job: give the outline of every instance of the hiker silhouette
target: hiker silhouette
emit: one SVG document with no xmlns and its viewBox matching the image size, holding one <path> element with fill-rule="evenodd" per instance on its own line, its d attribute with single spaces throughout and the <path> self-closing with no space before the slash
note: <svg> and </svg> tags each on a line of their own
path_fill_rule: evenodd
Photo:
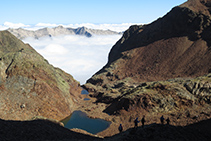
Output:
<svg viewBox="0 0 211 141">
<path fill-rule="evenodd" d="M 142 127 L 144 127 L 144 123 L 146 122 L 145 119 L 145 115 L 144 115 L 141 120 L 142 124 Z"/>
<path fill-rule="evenodd" d="M 167 124 L 168 126 L 170 122 L 169 116 L 166 120 Z"/>
<path fill-rule="evenodd" d="M 138 123 L 141 121 L 138 121 L 138 116 L 134 121 L 134 127 L 137 128 L 138 127 Z"/>
<path fill-rule="evenodd" d="M 121 133 L 123 130 L 122 124 L 120 124 L 118 128 L 119 132 Z"/>
<path fill-rule="evenodd" d="M 163 114 L 160 118 L 161 124 L 164 124 L 164 120 L 165 120 L 163 116 Z"/>
</svg>

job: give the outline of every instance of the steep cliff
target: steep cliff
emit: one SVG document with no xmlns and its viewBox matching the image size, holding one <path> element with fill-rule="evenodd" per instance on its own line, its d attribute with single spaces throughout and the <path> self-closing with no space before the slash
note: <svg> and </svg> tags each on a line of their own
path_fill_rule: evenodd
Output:
<svg viewBox="0 0 211 141">
<path fill-rule="evenodd" d="M 74 105 L 74 97 L 76 101 L 81 89 L 78 82 L 75 81 L 72 76 L 66 73 L 58 68 L 56 68 L 51 65 L 29 45 L 24 43 L 16 38 L 16 37 L 7 31 L 1 31 L 0 34 L 0 118 L 5 119 L 13 119 L 23 120 L 32 118 L 36 116 L 43 116 L 49 118 L 58 119 L 62 119 L 69 115 L 72 112 L 71 109 Z"/>
</svg>

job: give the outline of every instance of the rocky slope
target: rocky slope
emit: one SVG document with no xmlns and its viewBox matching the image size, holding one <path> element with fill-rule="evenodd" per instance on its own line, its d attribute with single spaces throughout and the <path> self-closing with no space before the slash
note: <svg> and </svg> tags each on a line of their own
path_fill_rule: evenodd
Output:
<svg viewBox="0 0 211 141">
<path fill-rule="evenodd" d="M 95 91 L 88 95 L 90 95 L 94 101 L 91 101 L 90 103 L 81 107 L 82 110 L 85 106 L 85 111 L 89 116 L 94 117 L 98 117 L 112 122 L 109 128 L 102 132 L 97 135 L 104 136 L 110 136 L 118 133 L 118 127 L 120 123 L 123 125 L 125 130 L 134 127 L 134 119 L 138 116 L 140 120 L 144 114 L 145 115 L 146 123 L 144 124 L 150 125 L 155 123 L 158 124 L 160 123 L 160 118 L 162 115 L 166 118 L 169 117 L 171 121 L 171 125 L 178 126 L 187 126 L 202 120 L 206 120 L 211 118 L 211 74 L 210 74 L 202 76 L 195 78 L 178 78 L 161 81 L 146 82 L 134 83 L 133 84 L 129 83 L 129 78 L 118 82 L 114 87 L 108 84 L 104 86 L 104 88 L 98 86 L 94 86 L 90 84 L 86 84 L 87 89 Z M 94 106 L 93 102 L 96 104 Z"/>
<path fill-rule="evenodd" d="M 183 5 L 173 8 L 167 15 L 148 25 L 130 27 L 112 49 L 109 55 L 109 60 L 106 66 L 93 76 L 84 86 L 90 93 L 90 101 L 80 101 L 77 95 L 72 88 L 68 85 L 70 92 L 66 93 L 65 98 L 70 93 L 75 98 L 70 101 L 68 105 L 73 107 L 72 109 L 79 110 L 86 112 L 89 117 L 97 118 L 101 118 L 111 122 L 110 127 L 97 135 L 100 136 L 113 136 L 104 139 L 107 140 L 205 140 L 210 140 L 211 96 L 211 81 L 210 62 L 211 58 L 210 39 L 210 22 L 211 20 L 209 10 L 210 0 L 190 0 Z M 36 67 L 48 62 L 39 60 L 39 64 L 26 62 L 29 58 L 18 59 L 18 56 L 25 53 L 25 56 L 31 56 L 32 52 L 25 52 L 31 47 L 24 45 L 29 48 L 17 48 L 15 55 L 3 48 L 5 56 L 1 60 L 7 60 L 8 56 L 12 55 L 14 59 L 4 62 L 1 68 L 1 83 L 0 88 L 2 96 L 0 103 L 4 102 L 1 107 L 4 118 L 8 115 L 18 118 L 25 116 L 31 116 L 27 110 L 34 111 L 35 115 L 43 115 L 49 117 L 55 116 L 62 117 L 59 113 L 67 110 L 57 108 L 50 108 L 65 101 L 59 94 L 60 90 L 64 92 L 68 81 L 67 76 L 56 79 L 56 74 L 50 70 L 44 71 L 49 67 L 42 67 L 38 69 Z M 23 138 L 27 140 L 37 137 L 41 140 L 67 140 L 71 139 L 82 140 L 100 140 L 100 138 L 95 138 L 78 134 L 76 135 L 70 131 L 47 122 L 39 121 L 22 122 L 6 121 L 0 120 L 0 134 L 3 139 L 16 139 L 12 137 Z M 146 121 L 144 128 L 140 127 L 134 129 L 134 119 L 138 116 L 140 120 L 144 114 Z M 170 118 L 170 126 L 164 125 L 160 125 L 160 119 L 161 115 Z M 118 127 L 120 123 L 123 125 L 124 131 L 119 134 Z M 41 73 L 26 73 L 33 68 Z M 0 42 L 6 46 L 14 46 L 12 42 L 8 43 Z M 33 103 L 35 98 L 36 101 L 41 100 L 41 104 Z M 12 131 L 12 136 L 9 136 L 7 131 Z M 75 107 L 72 101 L 79 102 Z M 60 100 L 55 104 L 55 98 Z M 36 134 L 44 132 L 43 136 Z M 55 84 L 53 80 L 59 80 Z M 7 37 L 3 40 L 11 39 Z M 19 87 L 19 82 L 23 82 Z M 13 97 L 18 97 L 19 101 Z M 21 127 L 21 131 L 16 128 Z M 74 89 L 78 90 L 77 85 Z M 54 95 L 45 95 L 50 93 Z M 15 71 L 19 69 L 23 71 Z M 31 107 L 39 107 L 34 109 Z M 36 123 L 36 126 L 31 124 Z M 30 127 L 31 130 L 26 130 Z M 24 85 L 27 89 L 23 88 Z"/>
<path fill-rule="evenodd" d="M 59 27 L 51 28 L 45 28 L 34 31 L 30 30 L 22 29 L 23 28 L 13 29 L 8 29 L 9 33 L 10 32 L 18 38 L 20 39 L 24 39 L 28 37 L 32 37 L 33 38 L 38 39 L 42 37 L 49 36 L 49 37 L 53 36 L 66 35 L 83 35 L 87 37 L 90 37 L 94 35 L 108 35 L 121 34 L 121 33 L 109 30 L 105 30 L 91 29 L 84 27 L 80 27 L 75 29 L 71 28 L 66 28 L 62 26 L 57 26 Z"/>
<path fill-rule="evenodd" d="M 180 126 L 184 126 L 202 120 L 211 118 L 211 81 L 210 77 L 211 69 L 211 38 L 210 40 L 211 29 L 210 0 L 191 0 L 174 8 L 163 17 L 150 24 L 141 26 L 136 25 L 132 26 L 127 30 L 119 41 L 114 45 L 109 54 L 109 59 L 107 64 L 99 71 L 89 79 L 83 87 L 89 91 L 91 96 L 97 98 L 96 104 L 105 104 L 104 108 L 99 108 L 105 113 L 107 113 L 111 116 L 106 118 L 112 121 L 111 128 L 99 134 L 102 135 L 110 135 L 119 131 L 115 127 L 122 123 L 126 129 L 133 127 L 133 119 L 146 115 L 148 120 L 146 124 L 159 123 L 160 116 L 170 117 L 173 125 Z"/>
<path fill-rule="evenodd" d="M 158 113 L 176 113 L 188 111 L 188 109 L 194 109 L 193 105 L 194 106 L 201 108 L 201 104 L 202 105 L 209 108 L 207 112 L 211 110 L 211 74 L 206 75 L 192 79 L 182 79 L 180 78 L 176 79 L 172 79 L 165 81 L 158 81 L 141 83 L 138 85 L 128 85 L 127 82 L 122 82 L 116 85 L 123 85 L 120 87 L 108 88 L 107 93 L 103 94 L 102 96 L 98 96 L 98 101 L 96 102 L 101 102 L 105 103 L 110 104 L 105 110 L 106 113 L 113 114 L 118 114 L 120 110 L 132 111 L 136 112 L 137 108 L 142 111 L 145 110 L 146 112 L 153 113 L 153 112 Z"/>
<path fill-rule="evenodd" d="M 58 68 L 55 68 L 51 65 L 29 45 L 24 43 L 18 39 L 13 35 L 7 31 L 1 31 L 0 34 L 0 118 L 4 119 L 23 120 L 29 119 L 38 116 L 42 116 L 46 117 L 60 120 L 66 117 L 72 112 L 72 108 L 76 102 L 81 90 L 80 84 L 74 80 L 72 76 L 66 73 Z"/>
<path fill-rule="evenodd" d="M 179 77 L 194 77 L 203 75 L 211 72 L 211 47 L 210 49 L 211 42 L 210 29 L 211 17 L 209 11 L 209 0 L 207 3 L 196 0 L 189 0 L 188 2 L 180 6 L 175 7 L 163 17 L 150 24 L 142 26 L 135 25 L 130 27 L 124 34 L 120 40 L 113 46 L 109 54 L 109 59 L 107 64 L 89 80 L 86 82 L 102 86 L 106 84 L 114 83 L 115 81 L 122 80 L 126 78 L 130 78 L 134 81 L 139 82 L 162 80 Z"/>
</svg>

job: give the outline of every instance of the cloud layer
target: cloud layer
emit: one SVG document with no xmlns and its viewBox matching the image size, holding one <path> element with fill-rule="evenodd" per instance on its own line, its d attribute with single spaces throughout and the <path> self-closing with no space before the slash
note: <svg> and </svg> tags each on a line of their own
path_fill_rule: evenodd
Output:
<svg viewBox="0 0 211 141">
<path fill-rule="evenodd" d="M 64 35 L 66 36 L 48 37 L 43 37 L 38 40 L 31 38 L 24 39 L 24 43 L 28 43 L 51 63 L 51 64 L 64 70 L 71 75 L 82 84 L 84 84 L 88 78 L 89 78 L 106 64 L 108 58 L 108 54 L 111 48 L 118 40 L 122 35 L 106 35 L 102 36 L 96 35 L 89 38 L 84 36 Z M 41 23 L 34 25 L 27 25 L 20 23 L 16 23 L 6 22 L 2 25 L 0 25 L 0 30 L 5 30 L 9 28 L 22 28 L 30 30 L 36 30 L 42 28 L 48 27 L 52 28 L 61 25 L 65 27 L 76 28 L 84 26 L 92 29 L 111 30 L 119 32 L 122 32 L 129 28 L 129 27 L 135 23 L 110 24 L 93 24 L 89 23 L 77 24 L 71 24 L 65 25 L 61 24 Z"/>
<path fill-rule="evenodd" d="M 76 28 L 84 26 L 88 28 L 95 29 L 108 30 L 108 29 L 113 31 L 122 32 L 129 28 L 132 25 L 136 24 L 140 25 L 142 23 L 129 23 L 113 24 L 94 24 L 90 23 L 74 24 L 66 24 L 68 25 L 62 24 L 58 24 L 44 23 L 40 23 L 33 25 L 28 25 L 21 23 L 16 23 L 6 22 L 2 25 L 0 25 L 0 30 L 5 30 L 9 28 L 22 28 L 30 30 L 36 30 L 42 28 L 49 27 L 53 28 L 51 27 L 56 27 L 60 25 L 64 26 L 65 27 Z"/>
<path fill-rule="evenodd" d="M 5 30 L 9 28 L 27 28 L 32 27 L 30 25 L 26 25 L 22 23 L 16 23 L 6 22 L 2 25 L 0 25 L 0 30 Z"/>
<path fill-rule="evenodd" d="M 88 38 L 84 36 L 64 35 L 66 36 L 50 37 L 43 37 L 38 40 L 32 38 L 28 38 L 23 41 L 26 43 L 28 43 L 43 56 L 49 61 L 49 63 L 64 70 L 68 73 L 72 75 L 78 81 L 82 84 L 84 84 L 88 78 L 89 78 L 100 69 L 107 63 L 108 55 L 109 52 L 111 48 L 118 40 L 121 36 L 122 35 L 108 35 L 94 36 L 90 38 Z"/>
</svg>

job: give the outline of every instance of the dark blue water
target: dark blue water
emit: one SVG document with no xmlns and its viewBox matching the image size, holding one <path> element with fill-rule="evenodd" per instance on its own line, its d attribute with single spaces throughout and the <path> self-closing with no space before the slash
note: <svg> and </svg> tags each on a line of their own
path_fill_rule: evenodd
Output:
<svg viewBox="0 0 211 141">
<path fill-rule="evenodd" d="M 91 100 L 88 98 L 84 98 L 84 102 L 85 101 Z"/>
<path fill-rule="evenodd" d="M 86 90 L 84 88 L 81 92 L 81 94 L 88 94 L 90 93 Z"/>
<path fill-rule="evenodd" d="M 87 117 L 88 116 L 84 113 L 80 111 L 74 111 L 70 117 L 70 118 L 63 121 L 62 121 L 65 125 L 66 128 L 70 129 L 75 128 L 82 129 L 90 133 L 95 134 L 102 131 L 106 129 L 110 126 L 110 122 L 100 119 L 94 119 Z"/>
</svg>

